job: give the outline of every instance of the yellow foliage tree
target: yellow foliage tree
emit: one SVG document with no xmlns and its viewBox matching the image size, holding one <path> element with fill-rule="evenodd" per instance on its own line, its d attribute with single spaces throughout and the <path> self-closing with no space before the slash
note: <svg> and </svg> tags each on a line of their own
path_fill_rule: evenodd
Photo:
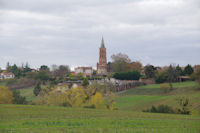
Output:
<svg viewBox="0 0 200 133">
<path fill-rule="evenodd" d="M 100 92 L 96 92 L 96 94 L 92 96 L 89 102 L 89 104 L 94 105 L 95 108 L 100 109 L 105 109 L 106 107 L 106 105 L 105 105 L 103 97 L 101 93 Z"/>
<path fill-rule="evenodd" d="M 72 88 L 69 90 L 61 91 L 60 89 L 59 91 L 54 88 L 56 87 L 52 88 L 50 92 L 46 93 L 45 95 L 41 95 L 39 96 L 37 102 L 36 100 L 36 104 L 44 104 L 49 105 L 62 106 L 79 107 L 83 106 L 84 103 L 86 98 L 86 94 L 85 94 L 83 89 L 79 87 L 80 88 Z"/>
<path fill-rule="evenodd" d="M 76 88 L 72 88 L 68 91 L 67 92 L 67 97 L 69 105 L 71 105 L 73 107 L 78 107 L 83 106 L 84 103 L 87 96 L 86 95 L 84 92 L 84 90 L 80 87 Z"/>
<path fill-rule="evenodd" d="M 13 100 L 13 95 L 11 91 L 6 87 L 0 87 L 0 104 L 12 104 Z"/>
</svg>

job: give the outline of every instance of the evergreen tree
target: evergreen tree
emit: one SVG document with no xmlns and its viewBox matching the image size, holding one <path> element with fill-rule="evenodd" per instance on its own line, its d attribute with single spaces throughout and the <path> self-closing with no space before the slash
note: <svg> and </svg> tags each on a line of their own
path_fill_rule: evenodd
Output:
<svg viewBox="0 0 200 133">
<path fill-rule="evenodd" d="M 89 84 L 88 78 L 84 78 L 82 82 L 82 86 L 85 87 L 87 87 Z"/>
<path fill-rule="evenodd" d="M 154 78 L 155 76 L 156 68 L 152 65 L 146 65 L 144 68 L 144 72 L 147 78 Z"/>
<path fill-rule="evenodd" d="M 191 65 L 188 64 L 184 69 L 184 75 L 186 75 L 190 76 L 194 71 L 194 70 Z"/>
<path fill-rule="evenodd" d="M 12 72 L 15 76 L 15 77 L 19 78 L 22 74 L 20 69 L 18 68 L 16 64 L 12 65 L 14 66 L 11 66 L 10 72 Z"/>
<path fill-rule="evenodd" d="M 41 90 L 41 84 L 39 82 L 35 87 L 33 91 L 33 92 L 35 96 L 39 96 L 38 95 Z"/>
<path fill-rule="evenodd" d="M 179 65 L 178 66 L 177 64 L 176 69 L 178 76 L 182 76 L 183 75 L 183 71 Z"/>
</svg>

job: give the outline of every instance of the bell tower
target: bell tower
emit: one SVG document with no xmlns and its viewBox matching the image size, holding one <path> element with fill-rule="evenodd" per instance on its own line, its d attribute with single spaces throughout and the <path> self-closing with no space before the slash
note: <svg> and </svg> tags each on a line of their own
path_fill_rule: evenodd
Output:
<svg viewBox="0 0 200 133">
<path fill-rule="evenodd" d="M 107 75 L 107 63 L 106 50 L 103 37 L 102 36 L 101 47 L 99 49 L 99 63 L 97 63 L 97 74 L 100 75 Z"/>
</svg>

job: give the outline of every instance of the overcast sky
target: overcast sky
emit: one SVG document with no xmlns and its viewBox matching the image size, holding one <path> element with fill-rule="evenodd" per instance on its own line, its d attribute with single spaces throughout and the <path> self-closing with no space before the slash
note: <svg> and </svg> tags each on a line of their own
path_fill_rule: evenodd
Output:
<svg viewBox="0 0 200 133">
<path fill-rule="evenodd" d="M 162 66 L 174 63 L 182 65 L 191 64 L 200 64 L 200 0 L 0 0 L 0 67 L 3 69 L 8 61 L 13 64 L 21 65 L 22 62 L 28 62 L 31 67 L 38 67 L 43 64 L 49 65 L 56 64 L 58 65 L 63 64 L 71 67 L 80 66 L 91 66 L 95 67 L 98 60 L 98 55 L 102 34 L 104 37 L 105 45 L 107 49 L 108 62 L 111 55 L 121 52 L 126 54 L 134 61 L 139 61 L 144 64 L 150 64 Z"/>
</svg>

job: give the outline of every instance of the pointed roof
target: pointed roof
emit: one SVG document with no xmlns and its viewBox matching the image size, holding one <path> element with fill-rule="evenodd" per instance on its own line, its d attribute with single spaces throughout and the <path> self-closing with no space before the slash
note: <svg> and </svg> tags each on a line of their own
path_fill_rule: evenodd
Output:
<svg viewBox="0 0 200 133">
<path fill-rule="evenodd" d="M 101 48 L 105 48 L 104 41 L 103 37 L 102 36 L 101 47 Z"/>
</svg>

